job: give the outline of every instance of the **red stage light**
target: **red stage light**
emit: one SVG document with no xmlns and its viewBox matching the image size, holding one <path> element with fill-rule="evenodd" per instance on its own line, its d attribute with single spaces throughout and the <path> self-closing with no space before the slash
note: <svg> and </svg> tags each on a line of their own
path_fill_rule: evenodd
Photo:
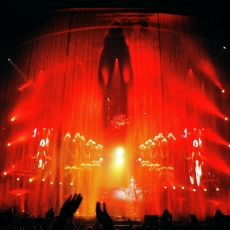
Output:
<svg viewBox="0 0 230 230">
<path fill-rule="evenodd" d="M 11 119 L 11 121 L 15 121 L 16 117 L 14 115 Z"/>
</svg>

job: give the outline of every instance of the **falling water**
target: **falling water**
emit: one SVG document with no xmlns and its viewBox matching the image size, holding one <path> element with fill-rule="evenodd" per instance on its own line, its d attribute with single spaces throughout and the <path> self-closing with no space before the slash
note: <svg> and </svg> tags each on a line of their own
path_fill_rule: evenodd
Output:
<svg viewBox="0 0 230 230">
<path fill-rule="evenodd" d="M 4 93 L 8 108 L 4 114 L 8 120 L 2 135 L 4 142 L 4 151 L 1 158 L 4 175 L 1 186 L 2 208 L 13 204 L 19 213 L 26 212 L 42 218 L 49 208 L 53 207 L 57 216 L 61 205 L 69 194 L 82 193 L 84 200 L 77 216 L 94 216 L 95 201 L 107 202 L 111 215 L 143 219 L 144 215 L 160 215 L 164 209 L 168 208 L 176 219 L 187 216 L 190 212 L 201 218 L 214 214 L 216 208 L 221 208 L 227 213 L 229 207 L 225 204 L 228 194 L 226 189 L 215 190 L 221 187 L 220 180 L 216 173 L 220 171 L 224 148 L 227 142 L 218 125 L 225 117 L 223 109 L 218 103 L 221 83 L 219 67 L 210 54 L 210 43 L 196 34 L 195 19 L 188 17 L 155 13 L 149 14 L 84 12 L 76 11 L 51 13 L 49 19 L 43 23 L 22 42 L 11 49 L 9 61 L 5 61 L 1 75 L 9 78 Z M 229 167 L 225 165 L 225 173 L 229 173 Z"/>
</svg>

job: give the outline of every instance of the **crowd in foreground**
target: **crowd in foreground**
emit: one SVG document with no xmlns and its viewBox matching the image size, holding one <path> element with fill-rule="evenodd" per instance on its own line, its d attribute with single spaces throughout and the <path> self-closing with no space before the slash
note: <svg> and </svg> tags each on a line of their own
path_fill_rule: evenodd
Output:
<svg viewBox="0 0 230 230">
<path fill-rule="evenodd" d="M 86 226 L 81 227 L 74 224 L 74 214 L 77 210 L 82 202 L 83 198 L 81 194 L 75 194 L 70 196 L 64 203 L 61 208 L 58 216 L 55 220 L 54 216 L 54 212 L 53 208 L 47 211 L 45 221 L 43 224 L 36 223 L 36 221 L 31 221 L 25 225 L 19 222 L 15 222 L 13 218 L 13 211 L 11 206 L 4 214 L 4 216 L 0 221 L 0 230 L 103 230 L 119 230 L 114 224 L 112 218 L 108 213 L 106 209 L 106 204 L 104 203 L 101 205 L 98 201 L 96 204 L 96 217 L 97 221 L 95 225 L 91 226 Z M 133 226 L 130 218 L 128 221 L 129 225 L 127 230 L 155 230 L 159 229 L 164 230 L 171 230 L 176 228 L 173 225 L 172 219 L 172 215 L 166 208 L 160 218 L 160 225 L 152 225 L 144 224 L 140 226 Z M 213 219 L 213 224 L 207 229 L 220 230 L 230 230 L 230 227 L 224 221 L 225 216 L 218 208 Z M 193 221 L 183 229 L 202 229 L 196 221 Z"/>
</svg>

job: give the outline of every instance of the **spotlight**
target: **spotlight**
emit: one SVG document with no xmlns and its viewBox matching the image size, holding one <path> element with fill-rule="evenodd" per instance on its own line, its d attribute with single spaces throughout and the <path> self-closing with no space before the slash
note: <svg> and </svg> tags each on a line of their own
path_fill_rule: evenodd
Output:
<svg viewBox="0 0 230 230">
<path fill-rule="evenodd" d="M 19 179 L 21 178 L 17 178 L 17 181 L 21 180 Z"/>
<path fill-rule="evenodd" d="M 204 187 L 204 191 L 207 191 L 206 187 L 205 189 Z"/>
<path fill-rule="evenodd" d="M 223 48 L 224 49 L 226 50 L 226 47 L 224 45 Z"/>
<path fill-rule="evenodd" d="M 216 191 L 219 191 L 219 188 L 216 188 Z"/>
<path fill-rule="evenodd" d="M 8 61 L 10 61 L 10 58 L 8 58 Z"/>
<path fill-rule="evenodd" d="M 117 157 L 117 163 L 118 165 L 122 165 L 123 161 L 123 159 L 124 149 L 120 147 L 120 149 L 119 147 L 116 151 Z"/>
<path fill-rule="evenodd" d="M 225 117 L 226 122 L 228 119 L 228 117 Z"/>
<path fill-rule="evenodd" d="M 183 185 L 182 190 L 184 190 L 184 186 Z"/>
<path fill-rule="evenodd" d="M 196 190 L 197 189 L 193 189 L 194 193 Z"/>
<path fill-rule="evenodd" d="M 34 180 L 31 178 L 30 177 L 29 182 L 32 182 Z"/>
<path fill-rule="evenodd" d="M 173 189 L 176 189 L 175 185 L 174 187 L 173 185 Z"/>
<path fill-rule="evenodd" d="M 7 146 L 11 146 L 11 143 L 8 143 Z"/>
<path fill-rule="evenodd" d="M 11 121 L 15 121 L 16 117 L 14 115 L 11 119 Z"/>
<path fill-rule="evenodd" d="M 7 172 L 2 173 L 5 175 L 7 175 Z"/>
<path fill-rule="evenodd" d="M 223 89 L 220 91 L 223 93 L 225 93 L 225 90 Z"/>
</svg>

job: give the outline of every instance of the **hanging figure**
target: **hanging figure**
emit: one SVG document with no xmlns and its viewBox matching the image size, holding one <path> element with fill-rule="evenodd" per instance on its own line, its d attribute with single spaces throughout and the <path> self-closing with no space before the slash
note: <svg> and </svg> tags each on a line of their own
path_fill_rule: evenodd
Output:
<svg viewBox="0 0 230 230">
<path fill-rule="evenodd" d="M 127 118 L 127 93 L 128 87 L 132 81 L 132 71 L 130 59 L 129 49 L 126 43 L 123 28 L 121 28 L 121 24 L 118 22 L 113 23 L 106 36 L 104 40 L 104 46 L 100 58 L 98 73 L 99 84 L 102 89 L 103 95 L 103 112 L 104 126 L 107 127 L 111 124 L 111 119 L 115 116 L 124 114 Z"/>
</svg>

